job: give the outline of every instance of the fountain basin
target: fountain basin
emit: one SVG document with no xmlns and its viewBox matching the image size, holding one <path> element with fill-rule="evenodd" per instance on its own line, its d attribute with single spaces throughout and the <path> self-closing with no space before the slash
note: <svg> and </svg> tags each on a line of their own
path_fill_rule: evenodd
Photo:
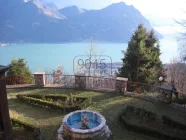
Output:
<svg viewBox="0 0 186 140">
<path fill-rule="evenodd" d="M 111 131 L 110 130 L 106 124 L 106 119 L 101 114 L 94 111 L 86 110 L 80 110 L 78 111 L 72 112 L 65 116 L 63 120 L 62 124 L 59 130 L 58 131 L 58 140 L 72 140 L 70 139 L 77 140 L 106 140 L 110 139 L 111 135 Z M 87 119 L 88 128 L 86 129 L 82 129 L 82 123 L 83 115 L 86 115 Z"/>
</svg>

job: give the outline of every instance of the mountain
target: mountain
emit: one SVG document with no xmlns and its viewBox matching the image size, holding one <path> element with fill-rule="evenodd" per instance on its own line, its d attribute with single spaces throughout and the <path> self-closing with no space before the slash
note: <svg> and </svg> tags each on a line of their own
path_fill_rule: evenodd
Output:
<svg viewBox="0 0 186 140">
<path fill-rule="evenodd" d="M 76 16 L 80 16 L 78 15 L 82 14 L 87 11 L 87 10 L 79 8 L 76 6 L 69 6 L 71 7 L 67 7 L 59 10 L 59 12 L 68 18 L 72 18 Z"/>
<path fill-rule="evenodd" d="M 51 3 L 48 3 L 43 0 L 0 0 L 0 42 L 11 43 L 9 42 L 17 43 L 21 42 L 44 43 L 59 43 L 64 42 L 87 41 L 92 37 L 98 41 L 127 42 L 130 38 L 134 30 L 137 28 L 138 24 L 143 23 L 148 29 L 152 28 L 149 22 L 135 7 L 126 5 L 124 2 L 113 4 L 107 7 L 100 10 L 88 10 L 79 8 L 75 6 L 68 7 L 58 10 L 57 6 Z M 161 37 L 161 36 L 158 32 L 157 35 Z"/>
<path fill-rule="evenodd" d="M 57 6 L 53 3 L 45 3 L 47 4 L 42 4 L 51 10 L 54 11 L 58 11 L 58 10 Z"/>
</svg>

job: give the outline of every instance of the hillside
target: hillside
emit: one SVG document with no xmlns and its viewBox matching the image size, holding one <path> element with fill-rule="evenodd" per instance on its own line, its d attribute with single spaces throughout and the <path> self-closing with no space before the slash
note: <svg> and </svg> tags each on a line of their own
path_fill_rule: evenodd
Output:
<svg viewBox="0 0 186 140">
<path fill-rule="evenodd" d="M 45 3 L 38 0 L 0 0 L 0 38 L 0 42 L 10 43 L 29 42 L 36 43 L 34 42 L 45 43 L 57 43 L 66 42 L 87 41 L 92 37 L 98 41 L 123 42 L 127 42 L 130 38 L 134 30 L 137 28 L 138 24 L 143 23 L 149 29 L 151 29 L 151 26 L 149 22 L 135 7 L 126 5 L 124 2 L 118 3 L 113 4 L 109 6 L 99 10 L 88 10 L 76 7 L 77 6 L 66 7 L 62 9 L 58 9 L 56 5 L 51 3 Z M 158 37 L 162 37 L 161 35 L 157 33 Z"/>
</svg>

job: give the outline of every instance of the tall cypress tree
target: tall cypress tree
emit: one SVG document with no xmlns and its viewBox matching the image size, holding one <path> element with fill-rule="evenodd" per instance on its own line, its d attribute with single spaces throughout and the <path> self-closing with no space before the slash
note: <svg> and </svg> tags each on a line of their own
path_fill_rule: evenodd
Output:
<svg viewBox="0 0 186 140">
<path fill-rule="evenodd" d="M 152 30 L 149 32 L 147 32 L 146 28 L 141 24 L 140 24 L 137 29 L 132 36 L 131 40 L 129 41 L 127 50 L 125 51 L 123 51 L 124 57 L 122 60 L 123 62 L 123 66 L 120 71 L 119 76 L 126 77 L 128 77 L 130 81 L 140 82 L 151 83 L 153 80 L 153 76 L 155 76 L 155 69 L 159 68 L 161 67 L 160 54 L 160 47 L 157 39 L 154 34 L 154 31 Z"/>
</svg>

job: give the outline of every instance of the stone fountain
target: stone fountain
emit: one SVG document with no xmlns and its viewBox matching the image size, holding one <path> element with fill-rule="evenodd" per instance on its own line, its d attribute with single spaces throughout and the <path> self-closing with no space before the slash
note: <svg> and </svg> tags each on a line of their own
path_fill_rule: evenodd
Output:
<svg viewBox="0 0 186 140">
<path fill-rule="evenodd" d="M 66 115 L 63 120 L 62 124 L 58 131 L 58 136 L 57 140 L 109 140 L 111 137 L 111 132 L 107 125 L 106 124 L 106 120 L 101 114 L 94 111 L 86 110 L 80 110 L 78 111 L 72 112 Z"/>
</svg>

